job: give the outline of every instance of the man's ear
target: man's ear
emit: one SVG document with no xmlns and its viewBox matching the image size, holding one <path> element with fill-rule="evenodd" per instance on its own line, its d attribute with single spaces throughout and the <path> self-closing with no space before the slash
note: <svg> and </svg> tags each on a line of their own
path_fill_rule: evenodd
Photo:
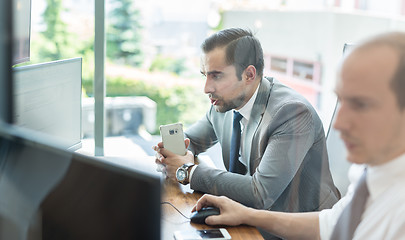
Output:
<svg viewBox="0 0 405 240">
<path fill-rule="evenodd" d="M 256 69 L 253 65 L 249 65 L 244 71 L 244 76 L 245 80 L 249 83 L 253 83 L 256 77 Z"/>
</svg>

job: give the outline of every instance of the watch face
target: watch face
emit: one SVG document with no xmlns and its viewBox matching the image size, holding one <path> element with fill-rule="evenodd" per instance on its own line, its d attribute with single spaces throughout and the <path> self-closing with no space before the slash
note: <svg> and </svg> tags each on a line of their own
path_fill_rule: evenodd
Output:
<svg viewBox="0 0 405 240">
<path fill-rule="evenodd" d="M 186 178 L 186 174 L 184 170 L 183 169 L 179 169 L 176 173 L 176 177 L 178 181 L 182 181 Z"/>
</svg>

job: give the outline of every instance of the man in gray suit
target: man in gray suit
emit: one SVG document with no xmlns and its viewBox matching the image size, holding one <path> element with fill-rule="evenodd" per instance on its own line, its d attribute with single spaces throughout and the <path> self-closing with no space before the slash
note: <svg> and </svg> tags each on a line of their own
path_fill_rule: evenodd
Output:
<svg viewBox="0 0 405 240">
<path fill-rule="evenodd" d="M 328 239 L 333 240 L 342 239 L 346 240 L 373 239 L 405 239 L 405 193 L 403 186 L 405 179 L 405 56 L 405 32 L 387 32 L 373 37 L 357 45 L 343 60 L 339 68 L 335 91 L 339 101 L 339 107 L 333 127 L 340 132 L 340 136 L 344 142 L 347 150 L 347 159 L 352 165 L 348 173 L 351 183 L 345 196 L 330 209 L 317 212 L 295 213 L 286 213 L 260 210 L 248 208 L 225 197 L 219 197 L 206 194 L 197 203 L 193 210 L 198 210 L 206 206 L 214 206 L 219 208 L 221 215 L 211 216 L 205 219 L 205 223 L 212 225 L 236 225 L 245 224 L 262 228 L 284 239 Z"/>
<path fill-rule="evenodd" d="M 340 198 L 340 194 L 334 184 L 330 174 L 323 125 L 316 112 L 308 101 L 302 96 L 275 79 L 263 77 L 263 53 L 260 43 L 250 31 L 237 28 L 233 28 L 220 31 L 206 39 L 202 45 L 203 53 L 201 67 L 201 72 L 206 78 L 204 90 L 213 104 L 204 117 L 186 130 L 186 144 L 190 151 L 184 156 L 179 156 L 163 148 L 163 144 L 159 143 L 154 149 L 158 152 L 156 162 L 165 166 L 167 176 L 184 184 L 190 183 L 193 190 L 219 195 L 224 195 L 245 205 L 256 208 L 278 211 L 296 212 L 313 211 L 329 208 Z M 193 162 L 194 157 L 219 142 L 222 148 L 223 163 L 229 172 Z M 236 150 L 241 153 L 235 164 L 230 157 L 234 111 L 242 115 L 241 147 Z M 232 164 L 240 165 L 233 170 Z"/>
</svg>

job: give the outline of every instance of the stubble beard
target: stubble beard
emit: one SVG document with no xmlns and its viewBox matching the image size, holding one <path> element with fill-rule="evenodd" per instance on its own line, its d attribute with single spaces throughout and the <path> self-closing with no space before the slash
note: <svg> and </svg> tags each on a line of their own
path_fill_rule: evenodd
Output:
<svg viewBox="0 0 405 240">
<path fill-rule="evenodd" d="M 244 103 L 246 94 L 243 92 L 237 97 L 229 101 L 224 101 L 223 99 L 219 98 L 219 99 L 222 103 L 222 105 L 214 105 L 214 107 L 217 113 L 218 112 L 224 113 L 226 112 L 233 109 L 238 109 Z"/>
</svg>

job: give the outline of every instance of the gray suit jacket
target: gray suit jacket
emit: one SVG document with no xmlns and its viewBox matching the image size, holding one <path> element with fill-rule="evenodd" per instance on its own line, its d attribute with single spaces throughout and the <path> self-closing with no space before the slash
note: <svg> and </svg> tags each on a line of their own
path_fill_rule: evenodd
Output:
<svg viewBox="0 0 405 240">
<path fill-rule="evenodd" d="M 340 198 L 340 194 L 334 184 L 330 173 L 323 125 L 316 112 L 308 101 L 298 93 L 272 78 L 263 78 L 252 110 L 250 119 L 245 129 L 243 158 L 248 159 L 250 174 L 242 175 L 208 167 L 202 164 L 195 168 L 191 181 L 191 188 L 195 190 L 216 195 L 224 195 L 243 204 L 254 208 L 288 212 L 296 212 L 315 211 L 330 207 Z M 189 149 L 196 155 L 205 151 L 210 147 L 219 142 L 222 148 L 222 154 L 224 165 L 228 169 L 233 116 L 232 111 L 222 113 L 216 112 L 212 106 L 204 118 L 197 122 L 188 129 L 185 134 L 191 141 Z"/>
</svg>

